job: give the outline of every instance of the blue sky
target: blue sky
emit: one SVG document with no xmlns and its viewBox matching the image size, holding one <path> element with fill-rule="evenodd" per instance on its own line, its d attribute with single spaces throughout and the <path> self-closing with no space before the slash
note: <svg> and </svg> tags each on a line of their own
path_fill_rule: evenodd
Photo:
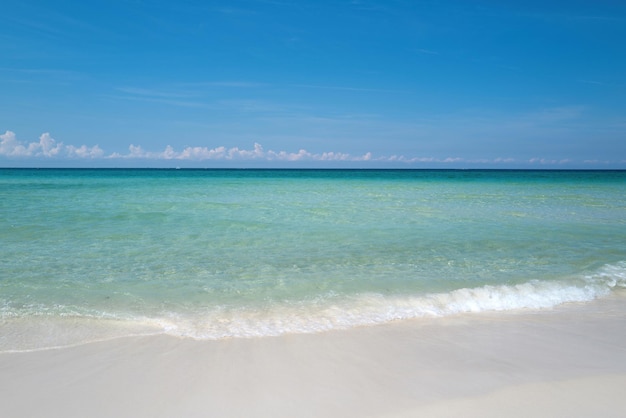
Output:
<svg viewBox="0 0 626 418">
<path fill-rule="evenodd" d="M 7 0 L 0 7 L 0 166 L 185 166 L 351 167 L 626 168 L 626 1 L 491 1 L 317 0 L 149 1 L 131 0 L 55 1 Z"/>
</svg>

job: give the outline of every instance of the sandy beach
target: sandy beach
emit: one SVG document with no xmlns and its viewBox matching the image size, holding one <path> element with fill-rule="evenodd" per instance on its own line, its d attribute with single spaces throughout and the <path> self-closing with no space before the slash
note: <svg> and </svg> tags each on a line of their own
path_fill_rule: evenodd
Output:
<svg viewBox="0 0 626 418">
<path fill-rule="evenodd" d="M 0 354 L 0 417 L 175 417 L 293 417 L 393 417 L 524 416 L 547 417 L 626 416 L 626 299 L 624 293 L 586 304 L 569 304 L 550 311 L 478 314 L 437 319 L 417 320 L 317 334 L 286 335 L 279 337 L 201 341 L 162 336 L 124 338 L 59 349 Z"/>
</svg>

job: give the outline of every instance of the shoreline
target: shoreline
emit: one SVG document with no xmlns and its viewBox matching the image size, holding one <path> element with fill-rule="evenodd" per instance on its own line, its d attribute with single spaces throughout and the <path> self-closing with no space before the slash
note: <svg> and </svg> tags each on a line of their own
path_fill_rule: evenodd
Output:
<svg viewBox="0 0 626 418">
<path fill-rule="evenodd" d="M 315 334 L 294 334 L 272 337 L 202 341 L 165 336 L 128 337 L 50 350 L 0 354 L 0 416 L 98 417 L 243 416 L 257 417 L 318 416 L 406 417 L 417 416 L 626 416 L 626 311 L 625 292 L 619 291 L 609 297 L 584 304 L 571 304 L 546 311 L 471 314 L 432 320 L 419 319 Z"/>
<path fill-rule="evenodd" d="M 316 303 L 293 305 L 278 305 L 259 311 L 252 309 L 242 309 L 206 311 L 199 317 L 181 315 L 172 320 L 168 317 L 126 317 L 116 318 L 115 314 L 100 313 L 101 317 L 57 314 L 26 317 L 9 317 L 0 324 L 0 354 L 60 349 L 120 338 L 163 335 L 200 340 L 221 340 L 231 338 L 263 338 L 294 334 L 315 334 L 397 323 L 401 321 L 430 322 L 445 321 L 456 317 L 490 315 L 513 315 L 561 310 L 568 305 L 594 303 L 598 300 L 626 295 L 623 282 L 626 263 L 606 264 L 584 282 L 550 281 L 529 281 L 512 285 L 488 285 L 413 296 L 387 296 L 376 294 L 363 294 L 350 299 L 334 301 L 325 305 Z"/>
</svg>

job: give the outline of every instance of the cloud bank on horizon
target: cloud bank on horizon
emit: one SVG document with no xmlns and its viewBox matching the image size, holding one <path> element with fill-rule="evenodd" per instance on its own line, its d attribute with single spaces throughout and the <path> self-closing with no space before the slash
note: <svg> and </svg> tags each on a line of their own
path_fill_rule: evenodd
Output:
<svg viewBox="0 0 626 418">
<path fill-rule="evenodd" d="M 304 149 L 294 152 L 265 150 L 261 144 L 255 142 L 252 149 L 220 146 L 213 148 L 196 146 L 184 148 L 178 151 L 168 144 L 163 151 L 149 151 L 138 145 L 130 144 L 127 153 L 107 153 L 97 145 L 92 146 L 82 145 L 68 145 L 57 141 L 48 133 L 41 134 L 38 141 L 26 142 L 18 140 L 14 132 L 8 131 L 0 135 L 0 157 L 10 161 L 21 161 L 31 159 L 81 162 L 115 160 L 187 161 L 194 162 L 216 161 L 247 162 L 356 162 L 367 168 L 367 163 L 399 163 L 405 166 L 410 166 L 429 163 L 446 165 L 477 164 L 495 166 L 514 163 L 531 165 L 564 165 L 579 164 L 586 165 L 602 163 L 606 164 L 617 163 L 626 165 L 626 161 L 607 161 L 601 162 L 597 160 L 573 161 L 569 159 L 556 160 L 536 157 L 522 161 L 513 158 L 475 159 L 466 159 L 458 157 L 435 158 L 398 155 L 376 156 L 370 152 L 360 155 L 330 151 L 319 153 L 312 153 Z"/>
</svg>

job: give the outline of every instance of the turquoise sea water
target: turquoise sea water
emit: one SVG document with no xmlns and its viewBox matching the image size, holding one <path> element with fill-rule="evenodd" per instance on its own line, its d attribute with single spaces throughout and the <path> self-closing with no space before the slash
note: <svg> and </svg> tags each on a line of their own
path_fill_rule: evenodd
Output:
<svg viewBox="0 0 626 418">
<path fill-rule="evenodd" d="M 163 333 L 204 339 L 323 331 L 418 317 L 434 317 L 483 311 L 551 308 L 561 303 L 589 301 L 626 286 L 626 171 L 278 170 L 112 170 L 0 169 L 0 351 L 46 348 L 126 335 Z"/>
</svg>

